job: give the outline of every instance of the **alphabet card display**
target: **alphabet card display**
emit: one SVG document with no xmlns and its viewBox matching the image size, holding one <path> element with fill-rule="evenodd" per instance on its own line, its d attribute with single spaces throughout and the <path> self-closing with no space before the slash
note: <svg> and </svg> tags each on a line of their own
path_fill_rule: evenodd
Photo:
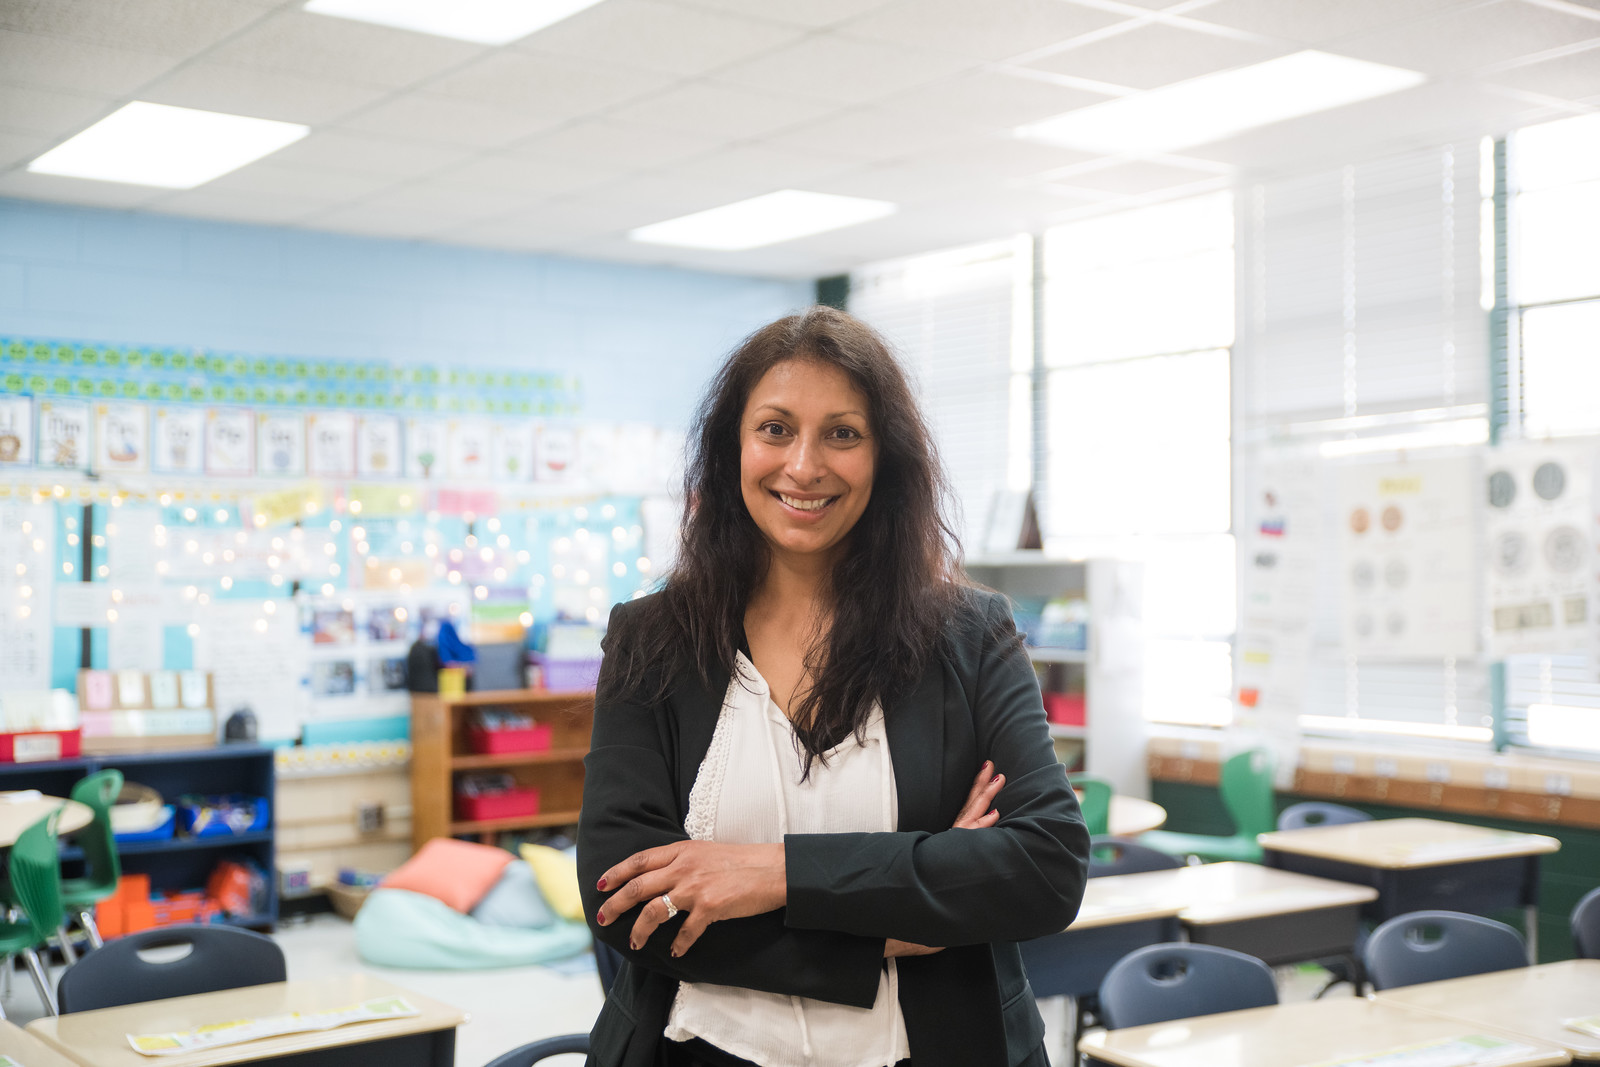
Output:
<svg viewBox="0 0 1600 1067">
<path fill-rule="evenodd" d="M 449 424 L 450 474 L 453 479 L 474 480 L 487 480 L 492 473 L 491 436 L 491 424 L 475 420 L 471 421 L 454 421 Z"/>
<path fill-rule="evenodd" d="M 501 423 L 494 428 L 493 445 L 493 461 L 490 476 L 496 481 L 528 481 L 533 475 L 534 435 L 532 425 L 527 423 Z"/>
<path fill-rule="evenodd" d="M 363 416 L 360 420 L 357 436 L 356 463 L 358 476 L 363 477 L 400 477 L 403 473 L 401 459 L 402 453 L 400 420 L 393 416 Z"/>
<path fill-rule="evenodd" d="M 26 396 L 0 396 L 0 465 L 27 464 L 33 462 L 33 400 Z"/>
<path fill-rule="evenodd" d="M 306 426 L 304 417 L 296 414 L 262 413 L 257 416 L 257 472 L 263 476 L 295 477 L 303 475 L 306 469 Z"/>
<path fill-rule="evenodd" d="M 152 466 L 157 472 L 198 474 L 205 470 L 203 446 L 205 431 L 205 411 L 195 408 L 159 408 L 155 410 Z"/>
<path fill-rule="evenodd" d="M 536 481 L 559 483 L 572 481 L 576 478 L 579 452 L 577 431 L 574 427 L 546 424 L 540 426 L 535 437 L 535 461 L 534 476 Z"/>
<path fill-rule="evenodd" d="M 420 479 L 439 477 L 443 475 L 447 441 L 447 424 L 440 420 L 428 419 L 412 419 L 407 421 L 406 458 L 405 468 L 408 477 Z"/>
<path fill-rule="evenodd" d="M 83 670 L 78 671 L 77 682 L 84 753 L 107 754 L 214 746 L 216 742 L 215 690 L 209 673 L 202 671 Z"/>
<path fill-rule="evenodd" d="M 38 466 L 62 469 L 86 470 L 89 466 L 90 408 L 87 402 L 55 400 L 42 400 L 38 402 L 37 415 L 38 440 L 36 453 Z"/>
<path fill-rule="evenodd" d="M 96 425 L 95 436 L 96 451 L 94 467 L 97 472 L 137 472 L 149 469 L 149 409 L 144 404 L 98 404 L 95 408 Z"/>
<path fill-rule="evenodd" d="M 238 476 L 248 475 L 254 473 L 254 437 L 252 413 L 242 409 L 211 409 L 206 412 L 205 421 L 204 459 L 206 473 L 213 475 Z"/>
<path fill-rule="evenodd" d="M 356 417 L 350 412 L 311 413 L 306 419 L 306 432 L 308 444 L 307 461 L 308 473 L 314 476 L 347 477 L 355 474 L 355 453 Z"/>
</svg>

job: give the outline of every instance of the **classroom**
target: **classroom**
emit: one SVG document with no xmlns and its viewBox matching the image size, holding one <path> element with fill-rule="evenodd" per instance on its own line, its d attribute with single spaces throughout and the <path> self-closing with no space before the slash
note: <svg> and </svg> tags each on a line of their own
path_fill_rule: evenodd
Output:
<svg viewBox="0 0 1600 1067">
<path fill-rule="evenodd" d="M 1600 1061 L 1600 5 L 1559 0 L 0 0 L 0 1006 L 0 1066 L 868 1067 L 1526 1067 Z"/>
</svg>

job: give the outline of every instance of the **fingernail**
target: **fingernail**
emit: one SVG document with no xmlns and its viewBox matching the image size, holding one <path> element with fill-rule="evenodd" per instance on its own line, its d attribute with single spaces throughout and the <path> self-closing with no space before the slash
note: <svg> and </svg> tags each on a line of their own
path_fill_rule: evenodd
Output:
<svg viewBox="0 0 1600 1067">
<path fill-rule="evenodd" d="M 636 942 L 630 940 L 629 945 L 630 949 L 634 951 L 638 951 L 638 946 Z"/>
<path fill-rule="evenodd" d="M 601 878 L 597 883 L 597 890 L 602 891 L 606 889 L 607 881 L 605 878 Z"/>
<path fill-rule="evenodd" d="M 672 958 L 678 958 L 683 954 L 675 948 L 673 948 L 670 954 Z"/>
<path fill-rule="evenodd" d="M 602 912 L 598 912 L 596 918 L 598 924 L 604 926 L 608 921 L 608 917 Z"/>
<path fill-rule="evenodd" d="M 1003 776 L 997 773 L 991 780 L 990 784 L 994 784 L 1000 782 Z"/>
<path fill-rule="evenodd" d="M 993 765 L 991 761 L 986 760 L 983 765 L 986 770 L 992 768 Z"/>
<path fill-rule="evenodd" d="M 998 809 L 992 809 L 987 815 L 998 815 Z"/>
</svg>

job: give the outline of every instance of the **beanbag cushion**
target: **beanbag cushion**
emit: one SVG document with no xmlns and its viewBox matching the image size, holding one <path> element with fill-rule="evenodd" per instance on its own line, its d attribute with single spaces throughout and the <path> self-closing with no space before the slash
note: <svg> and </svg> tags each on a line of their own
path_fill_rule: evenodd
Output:
<svg viewBox="0 0 1600 1067">
<path fill-rule="evenodd" d="M 524 844 L 520 848 L 520 854 L 532 869 L 546 902 L 559 917 L 572 921 L 583 921 L 584 917 L 578 882 L 575 858 L 546 845 Z"/>
<path fill-rule="evenodd" d="M 592 944 L 589 929 L 581 923 L 555 922 L 541 930 L 488 926 L 453 909 L 431 896 L 399 889 L 379 888 L 371 893 L 354 921 L 357 950 L 364 960 L 375 965 L 408 969 L 469 970 L 540 964 L 581 954 Z"/>
<path fill-rule="evenodd" d="M 513 857 L 503 849 L 443 837 L 431 839 L 408 861 L 385 878 L 381 884 L 385 888 L 401 889 L 432 896 L 459 912 L 469 912 L 494 886 Z"/>
<path fill-rule="evenodd" d="M 532 929 L 547 927 L 557 920 L 546 903 L 530 865 L 526 863 L 513 862 L 507 865 L 497 883 L 470 913 L 473 918 L 485 925 Z"/>
</svg>

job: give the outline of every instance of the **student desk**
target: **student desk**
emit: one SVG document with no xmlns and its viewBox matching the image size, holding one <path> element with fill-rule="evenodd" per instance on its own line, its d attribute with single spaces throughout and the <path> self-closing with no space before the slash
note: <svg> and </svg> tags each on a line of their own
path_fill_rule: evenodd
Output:
<svg viewBox="0 0 1600 1067">
<path fill-rule="evenodd" d="M 1365 915 L 1376 922 L 1419 909 L 1442 909 L 1482 913 L 1506 907 L 1524 908 L 1529 962 L 1536 962 L 1539 856 L 1559 850 L 1560 842 L 1554 838 L 1423 818 L 1401 818 L 1266 833 L 1258 836 L 1267 866 L 1372 886 L 1379 894 Z"/>
<path fill-rule="evenodd" d="M 1535 1047 L 1533 1051 L 1514 1059 L 1498 1061 L 1495 1067 L 1553 1067 L 1569 1062 L 1567 1054 L 1558 1047 L 1483 1026 L 1406 1009 L 1384 1001 L 1341 997 L 1231 1012 L 1091 1034 L 1079 1042 L 1079 1049 L 1095 1060 L 1123 1067 L 1301 1067 L 1382 1054 L 1410 1045 L 1474 1035 L 1490 1036 Z"/>
<path fill-rule="evenodd" d="M 93 821 L 93 811 L 87 805 L 64 798 L 39 795 L 31 791 L 0 792 L 0 848 L 12 847 L 23 831 L 58 808 L 65 806 L 57 823 L 57 833 L 65 834 L 77 831 Z"/>
<path fill-rule="evenodd" d="M 1474 1023 L 1480 1020 L 1503 1030 L 1564 1048 L 1575 1062 L 1600 1064 L 1600 1039 L 1563 1027 L 1562 1019 L 1600 1015 L 1600 960 L 1570 960 L 1549 964 L 1404 987 L 1375 994 L 1379 1001 L 1426 1013 Z"/>
<path fill-rule="evenodd" d="M 1130 837 L 1158 828 L 1166 822 L 1167 810 L 1154 802 L 1140 798 L 1118 794 L 1114 794 L 1111 799 L 1108 822 L 1110 832 L 1113 836 Z"/>
<path fill-rule="evenodd" d="M 26 1031 L 7 1021 L 0 1020 L 0 1055 L 10 1056 L 24 1067 L 80 1067 L 76 1062 L 63 1056 Z"/>
<path fill-rule="evenodd" d="M 399 988 L 370 975 L 354 974 L 321 979 L 267 984 L 36 1019 L 27 1026 L 34 1036 L 82 1067 L 215 1067 L 244 1063 L 283 1067 L 454 1067 L 455 1028 L 467 1019 L 462 1011 Z M 407 1018 L 357 1023 L 320 1032 L 286 1035 L 177 1055 L 146 1056 L 132 1050 L 126 1035 L 191 1030 L 207 1024 L 300 1011 L 332 1010 L 390 994 L 402 996 L 422 1014 Z"/>
</svg>

